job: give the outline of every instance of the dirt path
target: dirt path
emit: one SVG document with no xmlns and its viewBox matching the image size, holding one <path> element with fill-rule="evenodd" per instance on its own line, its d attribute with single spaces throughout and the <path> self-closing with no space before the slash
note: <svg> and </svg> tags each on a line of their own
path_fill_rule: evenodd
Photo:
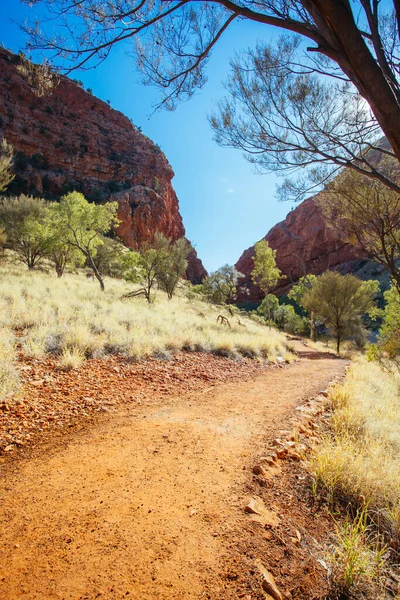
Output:
<svg viewBox="0 0 400 600">
<path fill-rule="evenodd" d="M 207 390 L 164 399 L 162 403 L 121 409 L 85 432 L 76 434 L 67 443 L 45 456 L 23 461 L 0 481 L 0 598 L 4 600 L 25 599 L 112 599 L 129 598 L 144 600 L 257 597 L 236 593 L 238 574 L 232 575 L 232 565 L 237 563 L 238 534 L 249 518 L 242 510 L 249 496 L 247 485 L 255 458 L 260 455 L 279 430 L 289 426 L 295 407 L 324 388 L 333 377 L 343 374 L 347 362 L 312 353 L 289 367 L 268 370 L 250 380 L 221 385 Z M 239 576 L 251 578 L 251 571 Z"/>
</svg>

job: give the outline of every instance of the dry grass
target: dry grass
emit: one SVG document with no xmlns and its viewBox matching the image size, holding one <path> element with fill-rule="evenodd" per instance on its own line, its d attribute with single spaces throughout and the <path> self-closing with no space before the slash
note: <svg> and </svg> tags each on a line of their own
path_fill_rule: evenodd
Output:
<svg viewBox="0 0 400 600">
<path fill-rule="evenodd" d="M 381 587 L 374 582 L 378 581 L 383 570 L 387 549 L 376 537 L 372 528 L 368 523 L 368 510 L 364 508 L 359 511 L 354 519 L 348 516 L 343 523 L 337 523 L 336 529 L 337 541 L 328 560 L 331 571 L 331 577 L 333 584 L 334 595 L 341 597 L 348 597 L 349 592 L 362 588 L 368 593 L 373 590 L 375 600 L 377 600 Z"/>
<path fill-rule="evenodd" d="M 319 447 L 314 457 L 313 465 L 317 480 L 327 488 L 333 496 L 341 494 L 352 499 L 358 503 L 368 504 L 370 512 L 376 512 L 376 519 L 387 523 L 396 537 L 400 538 L 400 378 L 382 371 L 379 366 L 360 358 L 351 367 L 344 383 L 336 387 L 331 394 L 331 399 L 334 409 L 332 424 L 333 435 L 326 438 Z"/>
<path fill-rule="evenodd" d="M 352 597 L 362 589 L 368 590 L 365 597 L 383 598 L 377 590 L 384 590 L 379 586 L 385 579 L 380 577 L 384 559 L 389 557 L 388 546 L 396 556 L 400 548 L 400 377 L 385 372 L 377 365 L 358 357 L 351 366 L 344 383 L 334 388 L 330 395 L 334 411 L 331 420 L 331 434 L 326 436 L 315 449 L 311 464 L 315 479 L 315 488 L 321 487 L 327 491 L 329 501 L 333 504 L 335 500 L 346 506 L 350 514 L 342 524 L 338 524 L 335 546 L 331 556 L 332 581 L 334 590 L 346 593 L 343 597 Z"/>
<path fill-rule="evenodd" d="M 221 309 L 204 303 L 197 299 L 191 300 L 185 297 L 183 287 L 180 295 L 169 301 L 163 292 L 158 291 L 155 302 L 149 306 L 142 297 L 131 299 L 121 299 L 122 295 L 133 289 L 124 281 L 113 279 L 106 280 L 106 294 L 101 292 L 96 282 L 88 281 L 83 274 L 70 274 L 59 280 L 52 274 L 30 272 L 12 264 L 3 264 L 0 268 L 0 328 L 12 347 L 14 332 L 18 332 L 23 351 L 28 355 L 37 358 L 49 353 L 59 355 L 62 368 L 72 368 L 88 357 L 101 357 L 115 352 L 134 359 L 182 350 L 208 352 L 231 357 L 246 357 L 275 359 L 282 355 L 286 361 L 292 358 L 283 335 L 240 315 L 240 319 L 244 326 L 238 325 L 238 318 L 221 311 L 230 320 L 231 328 L 217 323 L 217 317 Z M 5 351 L 9 359 L 14 353 Z"/>
<path fill-rule="evenodd" d="M 330 501 L 338 500 L 347 503 L 350 511 L 358 510 L 356 519 L 345 523 L 337 537 L 337 545 L 334 555 L 336 562 L 336 580 L 354 584 L 371 576 L 370 566 L 380 564 L 383 554 L 382 538 L 396 553 L 400 550 L 400 377 L 383 372 L 379 366 L 359 357 L 351 366 L 344 383 L 336 387 L 330 395 L 334 410 L 331 421 L 332 427 L 331 435 L 327 435 L 316 448 L 311 461 L 317 487 L 321 486 L 326 490 Z M 367 573 L 360 573 L 365 568 Z"/>
<path fill-rule="evenodd" d="M 324 338 L 315 342 L 305 337 L 306 342 L 308 346 L 322 352 L 326 352 L 329 351 L 336 354 L 336 341 L 333 337 L 325 336 Z M 340 350 L 340 357 L 352 360 L 360 355 L 360 350 L 356 347 L 355 343 L 349 340 L 346 340 L 341 343 Z"/>
<path fill-rule="evenodd" d="M 19 376 L 13 364 L 13 358 L 15 351 L 15 338 L 12 331 L 5 327 L 0 327 L 0 398 L 3 398 L 7 399 L 18 391 L 20 384 Z"/>
</svg>

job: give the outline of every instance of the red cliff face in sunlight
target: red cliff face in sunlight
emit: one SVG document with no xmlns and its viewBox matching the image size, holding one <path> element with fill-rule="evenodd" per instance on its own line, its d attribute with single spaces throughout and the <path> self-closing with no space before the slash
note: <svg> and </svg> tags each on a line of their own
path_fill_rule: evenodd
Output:
<svg viewBox="0 0 400 600">
<path fill-rule="evenodd" d="M 174 173 L 161 149 L 135 127 L 128 118 L 68 79 L 63 77 L 51 95 L 37 97 L 17 69 L 18 57 L 0 48 L 0 136 L 4 136 L 13 146 L 16 153 L 15 166 L 16 177 L 8 192 L 15 194 L 24 193 L 55 199 L 74 189 L 82 191 L 88 199 L 98 202 L 110 199 L 118 201 L 120 224 L 116 232 L 126 245 L 137 248 L 139 243 L 152 239 L 156 230 L 175 240 L 185 234 L 177 197 L 171 183 Z M 191 256 L 188 274 L 194 283 L 199 283 L 207 273 L 194 250 Z"/>
<path fill-rule="evenodd" d="M 264 238 L 277 253 L 276 258 L 277 265 L 285 276 L 279 284 L 276 293 L 281 294 L 286 293 L 291 285 L 306 273 L 320 274 L 326 270 L 363 257 L 362 253 L 353 246 L 340 239 L 337 232 L 327 226 L 322 217 L 321 212 L 314 199 L 310 197 L 287 215 L 286 219 L 273 227 Z M 238 270 L 245 275 L 245 282 L 250 290 L 249 300 L 260 301 L 263 296 L 258 289 L 251 284 L 251 274 L 253 267 L 254 246 L 244 251 L 235 266 Z M 242 294 L 241 300 L 245 299 Z"/>
</svg>

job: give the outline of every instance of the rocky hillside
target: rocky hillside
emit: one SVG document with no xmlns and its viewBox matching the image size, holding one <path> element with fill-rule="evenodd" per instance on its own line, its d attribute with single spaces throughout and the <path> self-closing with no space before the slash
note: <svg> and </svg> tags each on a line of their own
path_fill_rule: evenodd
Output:
<svg viewBox="0 0 400 600">
<path fill-rule="evenodd" d="M 52 94 L 38 97 L 20 72 L 21 58 L 0 48 L 0 134 L 12 143 L 16 152 L 15 167 L 16 177 L 8 192 L 15 194 L 24 193 L 55 199 L 72 190 L 81 190 L 89 200 L 100 202 L 110 199 L 119 202 L 119 216 L 121 223 L 116 232 L 127 246 L 136 247 L 143 241 L 151 240 L 157 230 L 176 240 L 185 234 L 177 197 L 171 183 L 174 173 L 161 149 L 135 127 L 129 119 L 67 78 L 62 78 Z M 193 249 L 188 271 L 191 281 L 198 284 L 207 273 Z"/>
<path fill-rule="evenodd" d="M 288 214 L 285 220 L 274 226 L 265 237 L 273 249 L 277 250 L 276 261 L 278 266 L 286 277 L 281 280 L 276 292 L 280 294 L 286 293 L 290 286 L 306 273 L 320 274 L 326 270 L 335 268 L 345 272 L 351 272 L 357 270 L 365 256 L 353 246 L 347 243 L 332 229 L 328 227 L 324 221 L 320 210 L 313 198 L 308 198 Z M 236 264 L 236 268 L 245 275 L 245 282 L 251 291 L 248 299 L 258 302 L 262 297 L 258 288 L 252 285 L 250 276 L 253 268 L 254 245 L 244 252 Z M 245 299 L 242 295 L 241 300 Z"/>
</svg>

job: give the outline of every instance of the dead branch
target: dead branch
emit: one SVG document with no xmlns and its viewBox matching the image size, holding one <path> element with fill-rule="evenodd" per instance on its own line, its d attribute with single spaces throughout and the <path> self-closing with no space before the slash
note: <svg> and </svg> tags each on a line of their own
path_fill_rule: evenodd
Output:
<svg viewBox="0 0 400 600">
<path fill-rule="evenodd" d="M 217 323 L 222 323 L 220 324 L 225 325 L 231 328 L 231 327 L 230 323 L 228 319 L 222 315 L 218 315 L 217 320 L 216 318 Z"/>
</svg>

